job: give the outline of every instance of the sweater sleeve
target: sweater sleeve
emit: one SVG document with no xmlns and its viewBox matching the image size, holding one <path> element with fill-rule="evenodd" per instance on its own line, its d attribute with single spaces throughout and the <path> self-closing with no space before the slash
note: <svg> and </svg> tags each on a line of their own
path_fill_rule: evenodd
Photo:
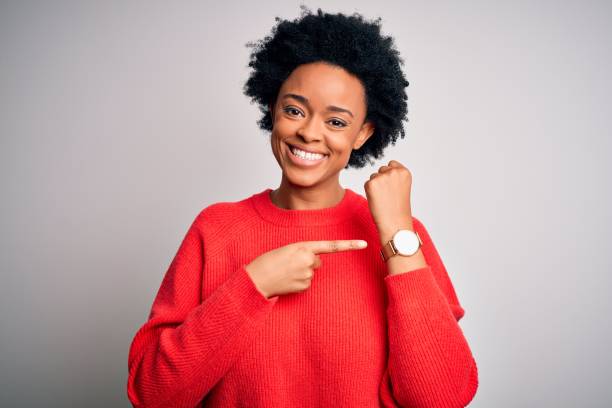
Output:
<svg viewBox="0 0 612 408">
<path fill-rule="evenodd" d="M 423 268 L 394 275 L 387 275 L 384 280 L 388 295 L 387 313 L 389 346 L 388 365 L 381 384 L 380 395 L 384 406 L 453 408 L 466 406 L 472 401 L 478 387 L 477 365 L 458 322 L 465 315 L 444 265 L 424 225 L 413 216 L 414 227 L 423 242 L 422 250 L 428 265 Z"/>
<path fill-rule="evenodd" d="M 201 212 L 190 227 L 167 271 L 152 306 L 148 321 L 136 333 L 129 349 L 127 390 L 129 399 L 134 407 L 193 407 L 197 405 L 229 369 L 253 337 L 255 331 L 276 302 L 278 297 L 267 298 L 258 290 L 242 265 L 206 299 L 202 299 L 202 274 L 206 272 L 204 268 L 204 241 L 201 229 Z"/>
</svg>

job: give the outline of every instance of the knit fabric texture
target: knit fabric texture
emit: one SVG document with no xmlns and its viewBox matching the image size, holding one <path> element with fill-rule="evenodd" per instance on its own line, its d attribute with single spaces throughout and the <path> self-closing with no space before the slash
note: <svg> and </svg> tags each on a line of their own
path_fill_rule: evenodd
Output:
<svg viewBox="0 0 612 408">
<path fill-rule="evenodd" d="M 192 222 L 166 272 L 146 322 L 137 331 L 129 348 L 127 394 L 134 407 L 421 407 L 464 407 L 474 398 L 478 385 L 477 366 L 458 321 L 465 315 L 444 265 L 423 223 L 413 215 L 413 226 L 423 241 L 422 250 L 428 266 L 391 276 L 380 254 L 380 239 L 365 197 L 346 187 L 341 201 L 333 207 L 305 210 L 282 209 L 273 203 L 268 188 L 239 201 L 214 203 L 201 210 Z M 258 256 L 275 248 L 300 241 L 362 239 L 369 243 L 366 249 L 319 254 L 322 264 L 314 272 L 310 287 L 304 291 L 267 298 L 259 291 L 244 267 Z"/>
</svg>

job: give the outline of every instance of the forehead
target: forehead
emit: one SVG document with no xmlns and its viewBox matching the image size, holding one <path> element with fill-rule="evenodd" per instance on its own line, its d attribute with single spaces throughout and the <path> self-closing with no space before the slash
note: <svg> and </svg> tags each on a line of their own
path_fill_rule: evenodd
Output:
<svg viewBox="0 0 612 408">
<path fill-rule="evenodd" d="M 325 105 L 332 104 L 339 104 L 350 105 L 353 109 L 364 108 L 365 94 L 363 86 L 358 78 L 340 67 L 320 62 L 299 65 L 285 81 L 281 87 L 281 94 L 288 92 L 299 94 L 304 96 L 310 100 L 312 105 L 317 104 Z"/>
</svg>

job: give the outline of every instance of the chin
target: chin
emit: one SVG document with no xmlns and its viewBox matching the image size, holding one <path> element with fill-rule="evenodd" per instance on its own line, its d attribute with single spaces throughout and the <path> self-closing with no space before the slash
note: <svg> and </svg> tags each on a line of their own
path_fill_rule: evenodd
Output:
<svg viewBox="0 0 612 408">
<path fill-rule="evenodd" d="M 302 187 L 310 187 L 319 183 L 321 179 L 318 175 L 312 174 L 295 174 L 296 172 L 292 170 L 283 172 L 287 181 L 294 185 Z"/>
</svg>

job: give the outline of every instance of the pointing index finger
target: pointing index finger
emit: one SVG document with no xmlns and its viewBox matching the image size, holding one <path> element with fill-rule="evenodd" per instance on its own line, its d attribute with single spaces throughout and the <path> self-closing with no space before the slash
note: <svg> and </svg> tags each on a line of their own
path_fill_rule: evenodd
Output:
<svg viewBox="0 0 612 408">
<path fill-rule="evenodd" d="M 321 241 L 307 241 L 303 243 L 315 253 L 327 253 L 344 251 L 351 250 L 362 249 L 367 247 L 367 241 L 361 240 L 323 240 Z"/>
</svg>

